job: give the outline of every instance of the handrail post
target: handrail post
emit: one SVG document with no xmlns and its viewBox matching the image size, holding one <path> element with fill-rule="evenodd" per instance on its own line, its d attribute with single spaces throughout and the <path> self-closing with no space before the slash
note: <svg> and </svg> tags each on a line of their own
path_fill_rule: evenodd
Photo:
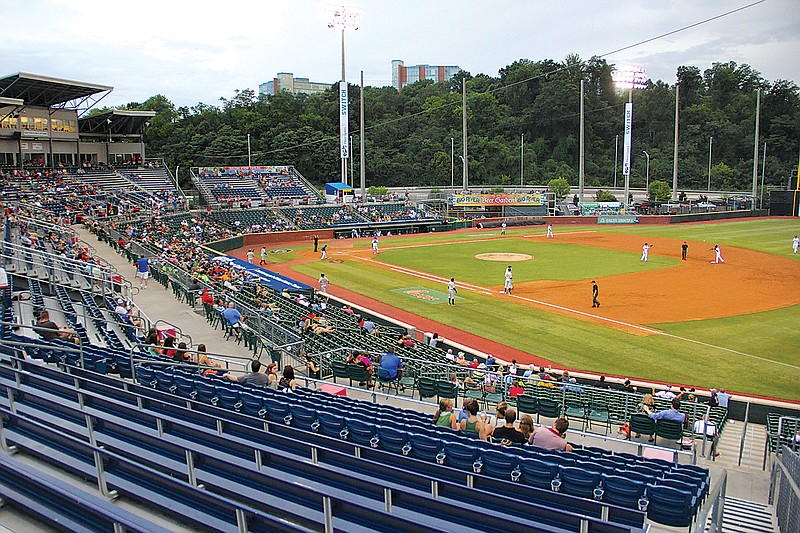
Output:
<svg viewBox="0 0 800 533">
<path fill-rule="evenodd" d="M 746 404 L 746 408 L 745 412 L 743 429 L 742 430 L 742 434 L 738 458 L 738 466 L 741 466 L 742 462 L 743 452 L 744 447 L 747 433 L 749 418 L 750 403 L 749 400 Z M 766 438 L 767 445 L 769 440 L 769 435 L 768 434 Z M 766 455 L 766 447 L 765 449 L 765 457 Z"/>
</svg>

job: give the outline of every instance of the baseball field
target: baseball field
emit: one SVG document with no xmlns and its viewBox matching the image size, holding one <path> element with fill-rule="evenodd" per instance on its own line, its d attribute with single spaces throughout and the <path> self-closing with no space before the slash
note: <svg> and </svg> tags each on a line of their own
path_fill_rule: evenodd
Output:
<svg viewBox="0 0 800 533">
<path fill-rule="evenodd" d="M 797 219 L 760 219 L 756 220 L 657 226 L 554 226 L 555 238 L 547 239 L 542 225 L 509 230 L 501 237 L 499 228 L 380 238 L 380 253 L 374 256 L 369 238 L 328 242 L 329 261 L 321 262 L 308 242 L 296 243 L 289 254 L 273 254 L 273 269 L 314 286 L 322 271 L 332 282 L 330 292 L 434 332 L 472 346 L 480 338 L 492 343 L 491 347 L 475 346 L 524 363 L 550 362 L 553 366 L 700 387 L 723 387 L 736 392 L 800 401 L 800 256 L 792 254 L 791 239 L 800 229 Z M 504 271 L 512 265 L 514 288 L 511 295 L 502 294 Z M 447 282 L 454 276 L 458 289 L 456 306 L 447 305 Z M 598 283 L 600 308 L 592 308 L 591 279 Z M 725 263 L 714 264 L 713 244 L 720 245 Z M 652 245 L 647 263 L 640 260 L 643 243 Z M 687 261 L 681 260 L 681 244 L 688 243 Z"/>
</svg>

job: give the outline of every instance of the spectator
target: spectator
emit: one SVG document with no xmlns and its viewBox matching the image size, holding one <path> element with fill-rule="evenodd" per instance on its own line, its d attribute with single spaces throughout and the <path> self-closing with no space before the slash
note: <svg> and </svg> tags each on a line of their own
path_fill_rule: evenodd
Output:
<svg viewBox="0 0 800 533">
<path fill-rule="evenodd" d="M 269 384 L 269 379 L 268 374 L 260 373 L 261 365 L 260 361 L 256 360 L 252 360 L 250 365 L 251 369 L 250 373 L 238 378 L 234 375 L 230 373 L 226 373 L 223 377 L 242 384 L 250 384 L 263 387 Z"/>
<path fill-rule="evenodd" d="M 655 420 L 671 420 L 679 422 L 685 426 L 686 426 L 688 418 L 685 413 L 680 412 L 681 402 L 679 398 L 673 398 L 671 401 L 671 405 L 669 409 L 667 409 L 648 415 Z"/>
<path fill-rule="evenodd" d="M 167 335 L 165 339 L 163 344 L 164 350 L 163 354 L 170 358 L 174 358 L 175 354 L 177 353 L 177 349 L 175 347 L 175 337 L 171 336 L 172 335 Z"/>
<path fill-rule="evenodd" d="M 266 370 L 266 374 L 268 378 L 268 387 L 275 389 L 277 389 L 279 379 L 277 373 L 277 364 L 273 362 L 273 363 L 268 364 Z"/>
<path fill-rule="evenodd" d="M 565 434 L 569 426 L 569 422 L 564 416 L 557 419 L 552 427 L 541 426 L 532 433 L 529 440 L 530 444 L 551 450 L 564 451 L 571 452 L 574 448 L 566 441 Z"/>
<path fill-rule="evenodd" d="M 283 375 L 280 379 L 278 383 L 278 389 L 286 392 L 295 390 L 296 384 L 295 376 L 293 367 L 289 365 L 285 365 L 283 372 Z"/>
<path fill-rule="evenodd" d="M 704 434 L 711 442 L 711 447 L 710 452 L 714 457 L 718 457 L 721 454 L 716 451 L 717 447 L 718 439 L 717 427 L 716 423 L 710 420 L 708 414 L 706 414 L 700 419 L 696 420 L 693 426 L 694 434 L 701 438 Z"/>
<path fill-rule="evenodd" d="M 721 388 L 717 396 L 719 406 L 727 409 L 728 407 L 731 396 L 724 388 Z"/>
<path fill-rule="evenodd" d="M 127 316 L 128 311 L 126 305 L 125 307 L 125 302 L 122 298 L 118 298 L 116 304 L 117 302 L 116 308 L 115 306 L 114 312 L 118 314 L 121 318 L 124 318 L 126 314 Z"/>
<path fill-rule="evenodd" d="M 674 399 L 676 396 L 674 392 L 672 392 L 672 387 L 668 385 L 664 387 L 664 389 L 656 393 L 654 397 L 662 399 L 670 400 Z"/>
<path fill-rule="evenodd" d="M 241 325 L 240 321 L 242 317 L 241 313 L 235 308 L 234 302 L 229 302 L 227 308 L 221 313 L 226 322 L 229 327 L 233 328 L 234 334 L 236 335 L 237 339 L 241 338 L 241 330 L 240 332 Z"/>
<path fill-rule="evenodd" d="M 151 355 L 159 355 L 163 354 L 163 350 L 159 341 L 159 337 L 158 332 L 154 327 L 148 333 L 145 340 L 145 344 L 148 345 L 148 350 Z"/>
<path fill-rule="evenodd" d="M 711 390 L 710 388 L 710 397 L 707 402 L 708 407 L 715 407 L 719 406 L 718 394 L 716 389 L 712 388 Z"/>
<path fill-rule="evenodd" d="M 398 356 L 396 355 L 394 347 L 389 347 L 386 354 L 384 354 L 380 361 L 380 367 L 379 371 L 381 379 L 394 379 L 402 377 L 402 362 Z"/>
<path fill-rule="evenodd" d="M 506 445 L 519 444 L 523 444 L 525 441 L 523 434 L 515 428 L 516 412 L 513 408 L 506 408 L 504 415 L 505 425 L 500 427 L 494 428 L 492 435 L 493 441 Z"/>
<path fill-rule="evenodd" d="M 368 318 L 364 320 L 363 325 L 363 329 L 367 334 L 371 334 L 375 333 L 377 330 L 375 323 L 370 319 Z"/>
<path fill-rule="evenodd" d="M 534 425 L 532 417 L 527 414 L 525 414 L 520 417 L 519 430 L 522 434 L 525 440 L 525 442 L 529 442 L 530 437 L 534 430 Z"/>
<path fill-rule="evenodd" d="M 476 437 L 482 440 L 487 440 L 487 436 L 485 422 L 485 413 L 480 419 L 478 416 L 478 402 L 473 398 L 465 400 L 464 407 L 468 415 L 467 418 L 461 420 L 459 428 L 465 435 L 469 436 Z"/>
<path fill-rule="evenodd" d="M 74 330 L 70 328 L 62 328 L 50 320 L 49 313 L 46 309 L 39 312 L 35 329 L 46 341 L 51 342 L 57 339 L 69 340 L 79 345 L 79 338 L 74 334 Z"/>
<path fill-rule="evenodd" d="M 191 360 L 187 352 L 188 345 L 184 342 L 180 342 L 177 347 L 173 356 L 173 360 L 179 363 L 190 362 Z"/>
<path fill-rule="evenodd" d="M 208 357 L 206 353 L 207 349 L 205 344 L 199 344 L 196 349 L 196 355 L 195 362 L 200 366 L 202 371 L 204 375 L 215 374 L 218 372 L 213 368 L 221 368 L 220 364 L 212 360 Z M 214 367 L 212 368 L 204 368 L 206 367 Z"/>
<path fill-rule="evenodd" d="M 439 407 L 433 417 L 433 423 L 438 426 L 447 427 L 455 430 L 458 429 L 457 415 L 453 411 L 453 401 L 448 398 L 442 398 L 439 403 Z"/>
<path fill-rule="evenodd" d="M 308 377 L 315 379 L 320 379 L 320 372 L 319 368 L 313 359 L 312 355 L 307 355 L 306 358 L 307 373 Z"/>
</svg>

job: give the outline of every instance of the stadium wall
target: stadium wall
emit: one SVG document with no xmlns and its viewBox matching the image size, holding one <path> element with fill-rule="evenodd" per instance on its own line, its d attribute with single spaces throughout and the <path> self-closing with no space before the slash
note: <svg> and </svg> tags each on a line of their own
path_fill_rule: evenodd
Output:
<svg viewBox="0 0 800 533">
<path fill-rule="evenodd" d="M 243 235 L 243 243 L 240 245 L 227 250 L 244 246 L 250 247 L 255 246 L 282 244 L 282 243 L 304 241 L 306 240 L 313 244 L 313 236 L 318 235 L 321 241 L 331 240 L 334 239 L 334 230 L 330 229 L 323 230 L 309 230 L 285 232 L 265 233 L 255 233 Z"/>
</svg>

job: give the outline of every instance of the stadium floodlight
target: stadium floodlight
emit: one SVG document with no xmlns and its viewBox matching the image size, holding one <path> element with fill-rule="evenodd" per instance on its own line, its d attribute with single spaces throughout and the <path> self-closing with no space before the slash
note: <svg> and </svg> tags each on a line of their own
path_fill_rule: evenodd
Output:
<svg viewBox="0 0 800 533">
<path fill-rule="evenodd" d="M 647 76 L 646 71 L 643 67 L 632 65 L 616 65 L 612 73 L 612 79 L 615 85 L 621 90 L 642 89 L 647 88 Z"/>
<path fill-rule="evenodd" d="M 326 6 L 325 13 L 328 28 L 341 28 L 341 79 L 339 89 L 340 117 L 340 142 L 341 170 L 342 182 L 347 183 L 347 160 L 350 156 L 349 113 L 349 95 L 345 69 L 345 29 L 357 30 L 363 18 L 363 10 L 357 7 L 349 6 Z"/>
<path fill-rule="evenodd" d="M 642 67 L 631 65 L 617 65 L 612 72 L 612 79 L 618 88 L 629 91 L 629 101 L 625 104 L 624 121 L 623 166 L 622 171 L 625 183 L 624 190 L 624 202 L 628 202 L 630 195 L 630 180 L 632 137 L 633 111 L 632 93 L 634 88 L 640 89 L 647 87 L 647 77 L 645 69 Z"/>
</svg>

